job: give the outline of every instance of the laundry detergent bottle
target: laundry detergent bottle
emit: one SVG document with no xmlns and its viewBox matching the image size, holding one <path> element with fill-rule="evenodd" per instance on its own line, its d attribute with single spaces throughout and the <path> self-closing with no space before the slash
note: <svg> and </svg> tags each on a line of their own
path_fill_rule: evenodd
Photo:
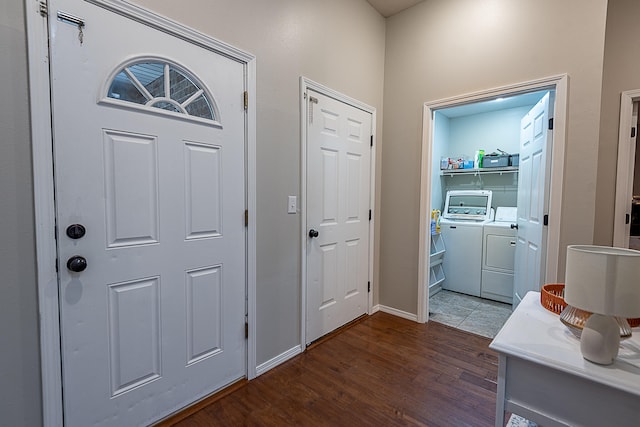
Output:
<svg viewBox="0 0 640 427">
<path fill-rule="evenodd" d="M 431 215 L 431 223 L 430 221 L 431 229 L 431 233 L 432 235 L 439 234 L 440 232 L 440 211 L 438 210 L 432 210 Z"/>
</svg>

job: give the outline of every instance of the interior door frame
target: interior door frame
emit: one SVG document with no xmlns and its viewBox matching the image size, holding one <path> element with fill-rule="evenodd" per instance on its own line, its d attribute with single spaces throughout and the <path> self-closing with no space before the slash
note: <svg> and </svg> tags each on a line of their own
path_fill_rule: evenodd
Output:
<svg viewBox="0 0 640 427">
<path fill-rule="evenodd" d="M 307 91 L 310 89 L 369 113 L 372 115 L 371 132 L 373 139 L 373 144 L 371 149 L 370 170 L 369 208 L 372 212 L 372 216 L 369 222 L 369 263 L 368 279 L 371 285 L 371 289 L 368 293 L 368 300 L 367 313 L 370 314 L 373 306 L 373 294 L 375 286 L 373 279 L 374 275 L 375 208 L 376 146 L 376 109 L 368 105 L 303 76 L 300 76 L 300 98 L 301 164 L 300 210 L 301 220 L 301 295 L 300 300 L 301 310 L 300 337 L 301 349 L 305 349 L 306 341 L 306 328 L 307 281 L 306 277 L 307 271 L 307 222 L 306 218 L 307 158 L 308 153 L 307 122 L 308 112 Z"/>
<path fill-rule="evenodd" d="M 626 224 L 626 215 L 631 215 L 631 202 L 633 195 L 633 185 L 634 177 L 636 144 L 632 140 L 630 128 L 637 127 L 633 120 L 633 104 L 640 101 L 640 89 L 621 92 L 621 96 L 617 166 L 614 211 L 614 217 L 613 246 L 624 247 L 628 248 L 630 224 Z"/>
<path fill-rule="evenodd" d="M 420 193 L 419 263 L 418 276 L 418 293 L 417 322 L 422 323 L 428 322 L 428 290 L 430 234 L 426 231 L 429 229 L 432 180 L 432 162 L 434 115 L 435 111 L 440 109 L 546 89 L 555 90 L 556 95 L 554 112 L 551 176 L 549 200 L 549 220 L 546 254 L 546 283 L 556 283 L 558 271 L 558 256 L 560 252 L 560 230 L 567 123 L 568 95 L 569 78 L 567 73 L 544 78 L 486 90 L 424 103 L 423 118 Z"/>
<path fill-rule="evenodd" d="M 29 90 L 35 219 L 35 230 L 41 373 L 43 426 L 63 426 L 63 416 L 58 281 L 56 269 L 57 253 L 55 235 L 56 231 L 54 202 L 53 159 L 48 33 L 48 19 L 56 19 L 52 11 L 48 11 L 48 3 L 37 0 L 25 0 L 27 32 Z M 245 128 L 246 150 L 245 157 L 246 177 L 245 204 L 248 210 L 248 224 L 246 236 L 246 256 L 247 280 L 246 289 L 249 335 L 247 342 L 246 374 L 249 380 L 256 376 L 256 174 L 256 62 L 255 56 L 124 0 L 86 0 L 86 1 L 207 49 L 232 58 L 244 64 L 245 70 L 244 80 L 245 90 L 249 93 Z"/>
</svg>

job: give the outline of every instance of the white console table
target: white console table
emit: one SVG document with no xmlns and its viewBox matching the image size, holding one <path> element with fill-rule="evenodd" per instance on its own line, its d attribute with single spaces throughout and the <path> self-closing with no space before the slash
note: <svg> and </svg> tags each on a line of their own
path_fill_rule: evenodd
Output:
<svg viewBox="0 0 640 427">
<path fill-rule="evenodd" d="M 505 410 L 517 414 L 537 423 L 541 426 L 582 426 L 605 427 L 640 426 L 640 328 L 634 328 L 632 337 L 622 341 L 619 354 L 614 364 L 607 366 L 596 365 L 583 359 L 580 350 L 580 341 L 559 321 L 559 316 L 541 307 L 539 292 L 529 292 L 489 346 L 499 353 L 499 365 L 496 410 L 496 427 L 503 427 Z"/>
</svg>

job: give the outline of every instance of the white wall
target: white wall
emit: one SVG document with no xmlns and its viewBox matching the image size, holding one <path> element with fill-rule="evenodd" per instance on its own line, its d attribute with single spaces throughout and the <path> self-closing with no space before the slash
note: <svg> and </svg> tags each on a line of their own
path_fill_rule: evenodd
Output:
<svg viewBox="0 0 640 427">
<path fill-rule="evenodd" d="M 531 105 L 457 117 L 449 119 L 449 139 L 438 137 L 435 141 L 435 145 L 440 151 L 444 151 L 446 156 L 458 158 L 473 159 L 477 150 L 483 149 L 487 155 L 501 149 L 511 154 L 519 153 L 519 145 L 521 118 L 534 106 Z M 517 206 L 518 173 L 497 174 L 441 176 L 440 170 L 434 168 L 434 187 L 439 185 L 442 189 L 444 196 L 448 190 L 489 190 L 493 191 L 492 205 L 494 209 L 500 206 Z M 438 133 L 438 122 L 434 126 L 434 132 Z"/>
<path fill-rule="evenodd" d="M 5 0 L 0 3 L 0 61 L 0 154 L 0 393 L 0 424 L 8 426 L 41 426 L 41 411 L 37 296 L 36 287 L 34 215 L 30 139 L 26 47 L 26 31 L 24 25 L 24 5 L 22 0 Z"/>
<path fill-rule="evenodd" d="M 251 94 L 257 101 L 257 339 L 257 362 L 261 364 L 300 344 L 300 225 L 300 215 L 287 215 L 287 195 L 300 195 L 300 148 L 299 79 L 302 75 L 377 108 L 378 117 L 382 117 L 382 94 L 385 42 L 385 20 L 364 0 L 233 0 L 177 2 L 173 0 L 135 0 L 141 5 L 253 54 L 257 56 L 257 94 Z M 381 120 L 378 124 L 378 135 L 382 135 Z M 383 146 L 379 137 L 378 148 Z M 380 174 L 377 179 L 379 190 Z"/>
<path fill-rule="evenodd" d="M 520 107 L 458 117 L 450 118 L 450 136 L 446 150 L 452 156 L 463 156 L 473 161 L 476 150 L 483 149 L 486 155 L 501 149 L 511 154 L 519 153 L 519 143 L 521 119 L 534 105 Z"/>
<path fill-rule="evenodd" d="M 492 190 L 492 206 L 494 209 L 501 206 L 514 207 L 518 206 L 517 205 L 518 173 L 510 173 L 500 174 L 484 174 L 480 175 L 468 174 L 460 174 L 451 176 L 447 175 L 433 177 L 437 180 L 441 180 L 445 197 L 446 191 L 455 190 Z"/>
</svg>

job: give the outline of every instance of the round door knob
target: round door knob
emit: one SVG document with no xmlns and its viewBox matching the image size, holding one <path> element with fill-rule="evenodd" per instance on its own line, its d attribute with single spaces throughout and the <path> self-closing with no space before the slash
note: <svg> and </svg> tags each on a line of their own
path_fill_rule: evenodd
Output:
<svg viewBox="0 0 640 427">
<path fill-rule="evenodd" d="M 518 227 L 519 229 L 518 224 L 511 224 L 510 227 L 512 229 L 516 229 L 517 231 Z"/>
<path fill-rule="evenodd" d="M 67 268 L 71 271 L 76 272 L 80 272 L 84 271 L 87 267 L 87 262 L 85 258 L 81 256 L 77 255 L 75 255 L 68 259 L 67 264 Z"/>
<path fill-rule="evenodd" d="M 309 237 L 311 238 L 315 238 L 319 236 L 319 232 L 313 229 L 312 228 L 309 232 Z"/>
</svg>

